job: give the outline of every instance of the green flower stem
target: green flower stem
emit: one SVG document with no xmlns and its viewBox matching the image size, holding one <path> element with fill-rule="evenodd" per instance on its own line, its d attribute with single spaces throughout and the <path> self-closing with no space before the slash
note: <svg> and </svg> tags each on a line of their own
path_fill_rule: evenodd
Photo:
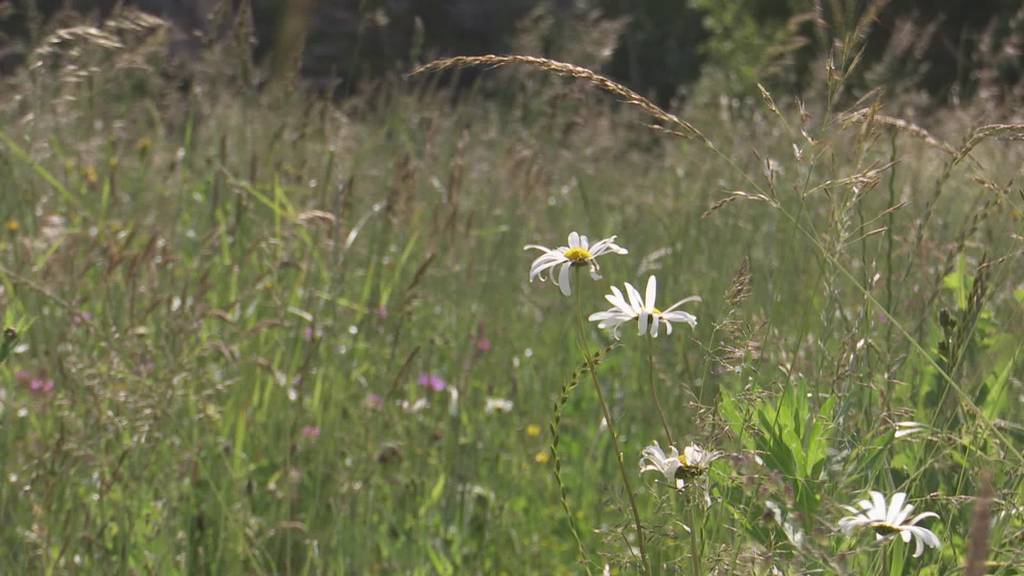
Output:
<svg viewBox="0 0 1024 576">
<path fill-rule="evenodd" d="M 675 445 L 674 440 L 658 395 L 656 390 L 654 361 L 653 348 L 653 337 L 647 336 L 648 361 L 649 375 L 649 382 L 651 394 L 662 424 L 670 447 Z"/>
<path fill-rule="evenodd" d="M 576 286 L 576 305 L 579 346 L 585 357 L 592 382 L 604 414 L 604 418 L 608 428 L 616 455 L 619 468 L 632 513 L 637 534 L 638 545 L 644 574 L 649 574 L 650 570 L 646 552 L 646 546 L 641 522 L 633 491 L 630 484 L 616 430 L 614 426 L 612 415 L 596 376 L 596 370 L 593 359 L 588 348 L 582 309 L 580 274 L 578 266 L 573 268 L 574 275 L 573 280 Z"/>
<path fill-rule="evenodd" d="M 696 524 L 693 509 L 696 503 L 694 502 L 695 498 L 691 497 L 686 505 L 689 526 L 690 530 L 691 560 L 694 576 L 700 576 L 704 573 L 702 571 L 701 552 L 700 545 L 698 540 L 697 531 L 698 528 Z"/>
</svg>

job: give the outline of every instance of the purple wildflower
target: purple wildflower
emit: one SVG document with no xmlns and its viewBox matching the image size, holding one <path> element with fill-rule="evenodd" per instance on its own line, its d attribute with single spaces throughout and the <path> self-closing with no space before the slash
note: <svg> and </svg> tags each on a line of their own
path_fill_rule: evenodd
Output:
<svg viewBox="0 0 1024 576">
<path fill-rule="evenodd" d="M 492 343 L 486 336 L 481 336 L 477 338 L 475 345 L 476 349 L 480 352 L 489 352 L 492 348 Z"/>
<path fill-rule="evenodd" d="M 54 380 L 47 378 L 37 378 L 32 379 L 29 384 L 29 388 L 32 393 L 43 395 L 49 394 L 54 388 Z"/>
<path fill-rule="evenodd" d="M 367 395 L 364 401 L 364 405 L 369 408 L 374 409 L 378 409 L 383 406 L 383 400 L 381 396 L 375 393 L 371 393 Z"/>
<path fill-rule="evenodd" d="M 20 370 L 15 373 L 15 380 L 19 383 L 28 388 L 31 393 L 39 395 L 47 395 L 55 389 L 55 382 L 44 374 L 40 375 L 35 375 L 27 370 Z"/>
<path fill-rule="evenodd" d="M 443 391 L 447 386 L 446 381 L 439 375 L 431 373 L 422 373 L 418 379 L 418 383 L 420 386 L 427 387 L 436 392 Z"/>
</svg>

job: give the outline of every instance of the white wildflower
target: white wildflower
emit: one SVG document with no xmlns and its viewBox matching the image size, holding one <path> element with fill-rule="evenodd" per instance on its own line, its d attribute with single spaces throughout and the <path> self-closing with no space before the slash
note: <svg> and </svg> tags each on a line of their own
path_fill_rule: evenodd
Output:
<svg viewBox="0 0 1024 576">
<path fill-rule="evenodd" d="M 645 298 L 642 299 L 640 294 L 630 283 L 625 283 L 626 298 L 616 286 L 611 287 L 612 293 L 605 296 L 606 300 L 614 306 L 606 311 L 591 314 L 588 320 L 599 322 L 599 328 L 611 328 L 615 337 L 619 338 L 619 329 L 622 324 L 638 319 L 638 334 L 642 335 L 649 332 L 652 337 L 658 337 L 660 324 L 664 324 L 668 335 L 672 333 L 672 322 L 684 322 L 695 328 L 698 319 L 692 314 L 676 309 L 683 304 L 702 300 L 698 295 L 682 299 L 663 311 L 656 307 L 657 281 L 655 275 L 650 275 L 647 282 Z"/>
<path fill-rule="evenodd" d="M 903 492 L 895 492 L 887 506 L 885 497 L 881 492 L 871 491 L 870 498 L 859 501 L 856 507 L 850 506 L 842 506 L 854 515 L 841 518 L 837 526 L 847 535 L 856 528 L 867 527 L 875 532 L 876 540 L 886 540 L 898 534 L 904 543 L 909 543 L 912 537 L 917 545 L 913 557 L 918 557 L 923 553 L 925 545 L 936 549 L 941 545 L 936 535 L 931 530 L 915 525 L 925 518 L 938 518 L 937 513 L 925 512 L 909 518 L 915 507 L 905 503 L 907 494 Z"/>
<path fill-rule="evenodd" d="M 496 412 L 502 412 L 506 413 L 511 411 L 515 404 L 510 400 L 502 398 L 487 398 L 484 410 L 485 414 L 492 414 Z"/>
<path fill-rule="evenodd" d="M 668 454 L 663 451 L 656 440 L 652 445 L 645 447 L 642 452 L 642 457 L 639 464 L 641 474 L 650 471 L 656 471 L 661 473 L 667 482 L 671 483 L 678 489 L 683 489 L 686 481 L 704 474 L 712 462 L 722 456 L 721 451 L 708 451 L 695 444 L 691 444 L 685 447 L 681 455 L 674 446 L 669 446 Z"/>
<path fill-rule="evenodd" d="M 539 277 L 543 282 L 548 275 L 566 296 L 571 295 L 569 272 L 573 266 L 588 266 L 592 277 L 600 280 L 599 267 L 595 258 L 607 253 L 628 254 L 627 250 L 615 243 L 616 236 L 609 237 L 590 245 L 587 236 L 582 236 L 573 230 L 568 237 L 568 245 L 555 248 L 550 248 L 533 244 L 527 245 L 523 248 L 540 250 L 544 253 L 534 260 L 530 269 L 530 282 Z M 554 268 L 559 268 L 556 279 Z"/>
<path fill-rule="evenodd" d="M 804 532 L 794 525 L 792 515 L 786 512 L 775 501 L 767 500 L 765 505 L 775 521 L 779 525 L 789 542 L 796 548 L 801 548 L 804 540 Z"/>
<path fill-rule="evenodd" d="M 418 413 L 429 407 L 429 401 L 424 398 L 420 398 L 411 403 L 409 400 L 403 400 L 400 402 L 400 406 L 403 411 L 413 414 Z"/>
</svg>

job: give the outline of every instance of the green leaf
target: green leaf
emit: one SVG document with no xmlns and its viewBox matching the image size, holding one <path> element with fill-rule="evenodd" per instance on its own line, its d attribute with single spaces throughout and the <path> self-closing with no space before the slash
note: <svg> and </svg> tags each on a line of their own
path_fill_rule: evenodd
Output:
<svg viewBox="0 0 1024 576">
<path fill-rule="evenodd" d="M 421 504 L 419 511 L 419 517 L 422 518 L 426 515 L 427 511 L 438 503 L 442 497 L 446 481 L 446 476 L 442 473 L 438 478 L 425 501 Z"/>
<path fill-rule="evenodd" d="M 1008 402 L 1007 385 L 1010 375 L 1013 371 L 1017 355 L 1015 354 L 1000 370 L 998 369 L 989 374 L 984 383 L 985 394 L 980 407 L 985 418 L 991 420 L 997 417 L 1006 407 Z"/>
<path fill-rule="evenodd" d="M 447 576 L 454 573 L 454 569 L 450 561 L 431 546 L 426 547 L 427 554 L 433 566 L 437 573 L 443 576 Z"/>
<path fill-rule="evenodd" d="M 972 284 L 972 279 L 966 270 L 966 260 L 962 254 L 957 260 L 956 269 L 950 273 L 943 279 L 943 286 L 951 291 L 955 297 L 958 309 L 963 310 L 967 308 L 967 303 Z"/>
<path fill-rule="evenodd" d="M 744 425 L 747 421 L 747 417 L 741 413 L 738 405 L 731 394 L 727 391 L 723 389 L 721 392 L 721 399 L 718 406 L 720 415 L 725 420 L 729 427 L 737 437 L 746 449 L 754 449 L 754 439 L 747 432 Z"/>
</svg>

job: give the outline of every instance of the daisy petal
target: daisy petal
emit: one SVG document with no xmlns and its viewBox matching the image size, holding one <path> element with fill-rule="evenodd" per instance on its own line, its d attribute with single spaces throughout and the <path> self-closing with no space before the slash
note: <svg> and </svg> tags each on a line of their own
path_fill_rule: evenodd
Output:
<svg viewBox="0 0 1024 576">
<path fill-rule="evenodd" d="M 905 492 L 897 492 L 891 498 L 885 520 L 891 524 L 897 525 L 901 522 L 897 518 L 902 511 L 907 496 Z"/>
<path fill-rule="evenodd" d="M 630 305 L 634 313 L 639 314 L 644 308 L 640 294 L 629 282 L 625 283 L 626 290 Z"/>
<path fill-rule="evenodd" d="M 916 525 L 920 521 L 927 518 L 939 518 L 938 514 L 931 512 L 925 512 L 917 515 L 912 519 L 905 523 L 911 525 Z"/>
<path fill-rule="evenodd" d="M 645 302 L 646 308 L 653 311 L 655 309 L 655 305 L 657 286 L 657 281 L 655 275 L 650 275 L 646 287 Z"/>
<path fill-rule="evenodd" d="M 874 520 L 885 520 L 886 514 L 886 504 L 884 495 L 876 491 L 871 491 L 870 494 L 872 501 L 872 507 L 868 514 L 869 517 Z"/>
<path fill-rule="evenodd" d="M 571 267 L 571 263 L 567 262 L 562 265 L 559 274 L 558 285 L 563 295 L 567 296 L 571 296 L 571 290 L 569 276 L 569 272 Z"/>
<path fill-rule="evenodd" d="M 687 303 L 692 302 L 702 302 L 702 297 L 694 295 L 683 299 L 675 303 L 671 306 L 665 310 L 665 314 L 671 312 L 680 306 Z"/>
</svg>

